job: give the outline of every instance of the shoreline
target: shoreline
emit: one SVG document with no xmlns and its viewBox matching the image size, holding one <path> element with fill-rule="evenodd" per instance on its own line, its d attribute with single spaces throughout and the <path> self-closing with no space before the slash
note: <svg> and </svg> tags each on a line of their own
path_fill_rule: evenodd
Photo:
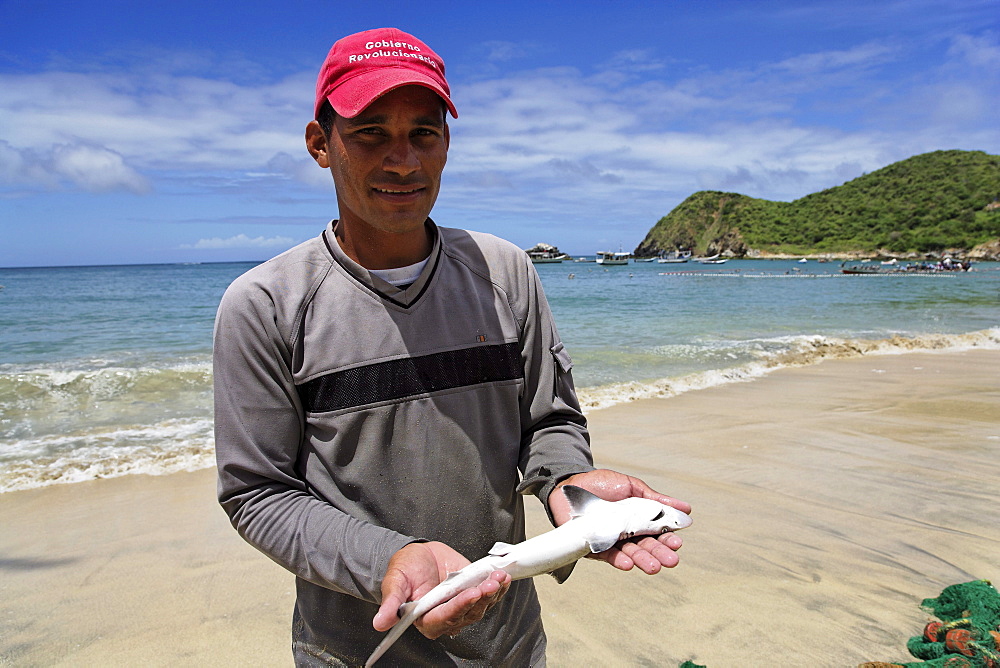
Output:
<svg viewBox="0 0 1000 668">
<path fill-rule="evenodd" d="M 550 665 L 677 665 L 688 658 L 711 668 L 769 662 L 786 665 L 856 665 L 864 661 L 907 661 L 906 642 L 929 618 L 918 605 L 950 584 L 975 579 L 1000 580 L 1000 522 L 994 508 L 1000 493 L 1000 350 L 972 350 L 855 357 L 780 369 L 749 383 L 730 383 L 668 397 L 636 400 L 590 413 L 596 464 L 638 475 L 659 490 L 693 503 L 695 524 L 685 531 L 680 567 L 654 577 L 614 571 L 604 564 L 585 560 L 564 585 L 536 577 L 548 637 Z M 0 567 L 5 572 L 0 617 L 0 665 L 98 665 L 104 663 L 201 666 L 290 665 L 289 634 L 294 578 L 241 540 L 215 502 L 213 469 L 159 476 L 135 475 L 0 494 Z M 529 536 L 548 529 L 538 503 L 526 500 Z"/>
<path fill-rule="evenodd" d="M 880 339 L 845 339 L 823 335 L 796 336 L 797 344 L 789 349 L 740 366 L 702 371 L 687 375 L 650 381 L 633 381 L 593 387 L 578 388 L 577 392 L 585 414 L 590 418 L 593 412 L 647 399 L 668 398 L 691 392 L 738 383 L 753 382 L 781 370 L 814 366 L 832 360 L 860 359 L 916 353 L 937 354 L 948 354 L 974 350 L 1000 350 L 1000 327 L 960 334 L 929 334 L 910 336 L 896 336 Z"/>
<path fill-rule="evenodd" d="M 686 375 L 577 387 L 577 393 L 584 413 L 590 418 L 598 411 L 640 400 L 671 397 L 697 390 L 755 381 L 782 369 L 812 366 L 833 359 L 845 359 L 924 352 L 943 354 L 979 349 L 1000 350 L 1000 326 L 968 333 L 899 335 L 880 339 L 847 339 L 824 335 L 801 335 L 776 339 L 784 349 L 763 355 L 758 359 L 730 367 L 697 371 Z M 174 427 L 177 437 L 171 447 L 163 448 L 163 441 L 176 435 L 163 423 L 149 425 L 143 424 L 122 435 L 142 444 L 123 450 L 104 449 L 99 442 L 103 434 L 94 432 L 95 445 L 71 453 L 37 454 L 27 458 L 9 460 L 0 480 L 0 499 L 9 492 L 101 479 L 144 474 L 161 475 L 200 470 L 214 465 L 211 430 L 211 415 L 178 420 Z M 88 372 L 78 371 L 78 376 L 100 387 L 105 376 L 119 376 L 123 371 L 115 367 Z M 51 392 L 53 387 L 40 383 L 31 388 L 31 394 Z M 38 441 L 59 437 L 39 436 Z M 210 372 L 210 360 L 203 367 Z"/>
</svg>

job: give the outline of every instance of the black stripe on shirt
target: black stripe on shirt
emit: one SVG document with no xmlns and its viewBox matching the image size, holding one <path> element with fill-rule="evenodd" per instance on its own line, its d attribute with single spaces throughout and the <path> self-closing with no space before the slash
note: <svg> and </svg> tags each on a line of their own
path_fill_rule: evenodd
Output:
<svg viewBox="0 0 1000 668">
<path fill-rule="evenodd" d="M 298 390 L 306 411 L 314 413 L 337 411 L 439 391 L 487 383 L 518 379 L 524 376 L 518 344 L 513 343 L 479 346 L 415 357 L 390 360 L 330 373 L 313 379 L 299 386 Z"/>
</svg>

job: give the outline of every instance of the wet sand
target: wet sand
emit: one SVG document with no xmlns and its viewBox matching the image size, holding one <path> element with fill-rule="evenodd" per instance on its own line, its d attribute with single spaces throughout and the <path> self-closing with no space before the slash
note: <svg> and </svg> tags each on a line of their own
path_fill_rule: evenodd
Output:
<svg viewBox="0 0 1000 668">
<path fill-rule="evenodd" d="M 861 357 L 778 371 L 762 379 L 615 407 L 590 414 L 597 464 L 625 471 L 695 505 L 695 525 L 685 531 L 681 566 L 654 576 L 617 572 L 601 562 L 584 561 L 565 585 L 538 577 L 552 665 L 675 666 L 687 659 L 715 668 L 734 666 L 851 666 L 868 660 L 910 660 L 904 644 L 929 618 L 918 603 L 950 584 L 979 578 L 1000 579 L 1000 350 Z M 213 471 L 155 477 L 137 476 L 0 494 L 0 665 L 291 666 L 288 642 L 294 579 L 240 540 L 215 502 Z M 529 501 L 529 536 L 548 528 L 539 504 Z"/>
</svg>

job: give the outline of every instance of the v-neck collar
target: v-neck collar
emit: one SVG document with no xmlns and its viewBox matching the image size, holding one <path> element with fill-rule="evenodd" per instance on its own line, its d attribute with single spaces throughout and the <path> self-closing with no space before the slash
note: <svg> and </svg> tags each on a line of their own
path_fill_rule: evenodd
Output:
<svg viewBox="0 0 1000 668">
<path fill-rule="evenodd" d="M 378 277 L 346 255 L 337 241 L 334 230 L 337 220 L 332 220 L 322 234 L 324 243 L 335 261 L 358 283 L 384 300 L 405 309 L 414 305 L 426 290 L 436 270 L 441 254 L 442 243 L 441 236 L 435 223 L 429 217 L 425 224 L 432 237 L 432 248 L 425 267 L 416 280 L 403 290 Z"/>
</svg>

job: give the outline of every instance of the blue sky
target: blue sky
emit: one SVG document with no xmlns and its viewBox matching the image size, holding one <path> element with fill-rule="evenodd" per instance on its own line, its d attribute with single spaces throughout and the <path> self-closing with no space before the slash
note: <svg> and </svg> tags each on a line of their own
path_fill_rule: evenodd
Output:
<svg viewBox="0 0 1000 668">
<path fill-rule="evenodd" d="M 0 266 L 262 260 L 315 235 L 337 213 L 332 181 L 307 156 L 301 134 L 311 115 L 315 74 L 332 42 L 345 34 L 378 26 L 395 26 L 422 38 L 444 58 L 460 117 L 452 122 L 451 151 L 434 217 L 439 224 L 492 232 L 525 248 L 543 240 L 573 254 L 635 248 L 652 225 L 694 191 L 716 189 L 787 201 L 846 181 L 917 153 L 954 148 L 1000 153 L 1000 3 L 996 0 L 762 0 L 680 0 L 657 2 L 298 2 L 0 0 Z"/>
</svg>

